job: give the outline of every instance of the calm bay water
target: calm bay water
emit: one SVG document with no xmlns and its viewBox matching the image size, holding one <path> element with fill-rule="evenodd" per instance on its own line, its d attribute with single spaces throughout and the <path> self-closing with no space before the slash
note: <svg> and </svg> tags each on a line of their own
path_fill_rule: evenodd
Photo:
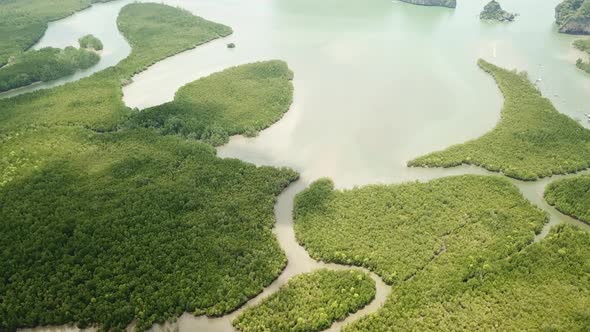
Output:
<svg viewBox="0 0 590 332">
<path fill-rule="evenodd" d="M 277 224 L 275 232 L 290 261 L 287 269 L 255 302 L 275 291 L 292 276 L 324 265 L 312 260 L 294 239 L 291 216 L 292 197 L 314 179 L 331 176 L 340 189 L 372 183 L 393 183 L 428 179 L 457 174 L 490 174 L 478 168 L 462 167 L 451 169 L 412 169 L 405 166 L 407 161 L 417 156 L 477 137 L 494 127 L 499 118 L 503 99 L 493 80 L 476 66 L 477 59 L 482 58 L 504 67 L 527 71 L 545 96 L 551 99 L 560 111 L 580 121 L 588 128 L 584 113 L 589 113 L 590 77 L 575 68 L 574 62 L 581 55 L 570 46 L 575 37 L 558 34 L 553 23 L 554 7 L 560 0 L 510 0 L 502 3 L 506 10 L 521 13 L 516 22 L 507 24 L 480 22 L 478 15 L 487 0 L 461 0 L 456 10 L 415 6 L 388 0 L 249 0 L 165 0 L 164 3 L 185 8 L 202 17 L 231 26 L 235 34 L 162 61 L 133 78 L 134 83 L 124 88 L 126 105 L 140 109 L 172 100 L 176 90 L 184 84 L 227 67 L 260 60 L 279 59 L 287 61 L 294 74 L 295 97 L 293 106 L 281 121 L 254 138 L 235 137 L 218 151 L 219 156 L 237 158 L 259 164 L 291 167 L 302 174 L 302 178 L 281 196 L 276 207 Z M 121 0 L 95 6 L 71 17 L 51 24 L 45 36 L 35 47 L 75 45 L 78 38 L 87 33 L 94 33 L 104 44 L 103 58 L 98 66 L 60 81 L 32 88 L 46 87 L 76 79 L 116 63 L 129 54 L 129 47 L 117 30 L 115 20 L 120 7 L 132 1 Z M 178 322 L 154 330 L 177 329 L 181 331 L 231 331 L 231 316 L 213 319 L 185 314 Z M 578 223 L 557 212 L 543 201 L 542 195 L 547 180 L 534 183 L 514 182 L 528 199 L 549 212 L 552 224 L 563 222 Z M 363 312 L 347 321 L 378 308 L 390 290 L 385 284 L 378 283 L 378 298 Z M 235 50 L 225 48 L 230 41 L 236 44 Z M 37 330 L 65 331 L 69 328 Z"/>
</svg>

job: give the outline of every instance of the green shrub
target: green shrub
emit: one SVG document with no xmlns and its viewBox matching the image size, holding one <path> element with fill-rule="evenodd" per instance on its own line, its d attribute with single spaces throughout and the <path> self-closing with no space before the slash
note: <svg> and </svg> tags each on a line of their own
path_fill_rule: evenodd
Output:
<svg viewBox="0 0 590 332">
<path fill-rule="evenodd" d="M 505 99 L 501 120 L 495 128 L 480 138 L 414 159 L 408 163 L 409 166 L 432 167 L 452 167 L 464 164 L 470 164 L 480 166 L 492 171 L 502 172 L 507 176 L 523 180 L 532 180 L 557 174 L 571 173 L 590 167 L 590 132 L 574 120 L 558 112 L 548 99 L 544 98 L 526 76 L 500 68 L 480 59 L 479 66 L 494 77 Z"/>
<path fill-rule="evenodd" d="M 93 35 L 89 34 L 79 38 L 79 44 L 81 48 L 89 49 L 93 49 L 94 50 L 99 51 L 103 49 L 103 45 L 101 41 Z"/>
<path fill-rule="evenodd" d="M 297 276 L 290 279 L 286 285 L 256 306 L 246 309 L 232 324 L 239 330 L 245 332 L 281 331 L 302 332 L 311 332 L 324 330 L 330 327 L 334 321 L 345 319 L 348 314 L 356 312 L 371 301 L 375 295 L 375 283 L 368 274 L 356 270 L 333 271 L 323 269 L 314 272 Z"/>
</svg>

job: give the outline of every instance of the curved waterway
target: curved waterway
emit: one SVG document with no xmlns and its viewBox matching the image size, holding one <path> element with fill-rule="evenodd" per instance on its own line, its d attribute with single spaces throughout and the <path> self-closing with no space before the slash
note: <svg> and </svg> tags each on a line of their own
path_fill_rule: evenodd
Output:
<svg viewBox="0 0 590 332">
<path fill-rule="evenodd" d="M 338 269 L 349 267 L 314 261 L 295 240 L 292 217 L 293 197 L 319 177 L 333 178 L 338 189 L 376 183 L 397 183 L 411 181 L 425 181 L 445 176 L 467 174 L 494 174 L 479 168 L 466 166 L 449 169 L 406 168 L 406 162 L 414 157 L 477 137 L 492 129 L 498 120 L 503 99 L 492 78 L 478 68 L 475 61 L 480 57 L 502 66 L 526 71 L 542 92 L 562 112 L 590 127 L 583 119 L 590 89 L 590 79 L 573 65 L 580 54 L 569 46 L 575 37 L 556 33 L 553 23 L 554 7 L 560 0 L 512 0 L 502 5 L 507 9 L 521 14 L 513 24 L 481 23 L 477 17 L 487 0 L 462 0 L 456 10 L 415 6 L 388 0 L 297 0 L 165 0 L 164 3 L 185 8 L 202 17 L 231 26 L 235 34 L 164 60 L 135 76 L 132 83 L 124 88 L 124 101 L 129 106 L 141 109 L 172 100 L 176 90 L 184 84 L 233 65 L 271 59 L 285 59 L 294 72 L 295 102 L 283 119 L 254 138 L 232 137 L 229 143 L 218 149 L 218 156 L 226 158 L 236 158 L 259 165 L 288 166 L 298 171 L 302 176 L 279 196 L 275 208 L 276 224 L 273 230 L 288 259 L 287 267 L 279 277 L 258 296 L 236 311 L 220 318 L 196 317 L 187 313 L 173 323 L 153 327 L 151 331 L 234 331 L 231 322 L 243 309 L 259 302 L 285 284 L 292 276 L 323 267 Z M 113 52 L 111 65 L 128 55 L 128 45 L 116 29 L 116 13 L 128 0 L 99 5 L 52 24 L 39 45 L 62 47 L 74 43 L 80 33 L 93 33 L 103 40 L 106 52 Z M 542 240 L 551 226 L 563 222 L 575 224 L 590 230 L 588 226 L 557 211 L 546 203 L 542 196 L 547 183 L 563 176 L 532 182 L 512 181 L 530 201 L 547 212 L 551 219 L 536 240 Z M 377 283 L 377 298 L 362 310 L 331 327 L 331 331 L 380 308 L 391 289 L 374 274 L 370 274 Z M 78 330 L 64 326 L 27 330 L 62 332 Z M 230 41 L 236 44 L 235 50 L 225 48 Z"/>
</svg>

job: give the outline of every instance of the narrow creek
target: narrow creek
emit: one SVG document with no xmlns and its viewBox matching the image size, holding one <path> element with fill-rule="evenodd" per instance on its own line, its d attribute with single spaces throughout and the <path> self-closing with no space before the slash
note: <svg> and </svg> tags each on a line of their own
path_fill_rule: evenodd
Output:
<svg viewBox="0 0 590 332">
<path fill-rule="evenodd" d="M 159 62 L 133 78 L 134 83 L 124 87 L 124 101 L 129 106 L 141 109 L 171 100 L 178 88 L 187 83 L 233 65 L 276 58 L 286 60 L 295 74 L 295 93 L 293 105 L 281 120 L 255 138 L 233 137 L 227 145 L 217 148 L 221 158 L 235 158 L 256 164 L 292 168 L 301 173 L 301 179 L 291 185 L 278 197 L 275 207 L 276 224 L 273 231 L 288 259 L 288 264 L 280 276 L 259 295 L 231 314 L 218 318 L 198 317 L 185 313 L 176 322 L 152 327 L 151 331 L 234 331 L 231 322 L 245 308 L 259 302 L 276 291 L 293 276 L 323 267 L 332 269 L 357 268 L 317 262 L 296 242 L 292 219 L 293 197 L 317 178 L 327 176 L 333 178 L 338 189 L 377 183 L 394 183 L 429 180 L 447 176 L 467 174 L 495 174 L 476 167 L 465 166 L 448 169 L 429 169 L 407 168 L 404 163 L 413 157 L 479 136 L 492 128 L 498 120 L 502 97 L 492 79 L 477 68 L 474 61 L 481 56 L 509 68 L 526 69 L 533 79 L 543 78 L 538 88 L 564 113 L 575 118 L 581 117 L 590 89 L 590 80 L 573 67 L 577 54 L 569 46 L 573 38 L 555 33 L 552 23 L 553 8 L 558 1 L 515 0 L 513 6 L 523 15 L 510 25 L 480 24 L 474 17 L 488 0 L 466 1 L 455 11 L 437 8 L 424 8 L 383 0 L 376 0 L 369 6 L 363 1 L 326 0 L 321 3 L 310 0 L 254 0 L 247 2 L 240 0 L 165 0 L 167 4 L 183 7 L 202 17 L 232 26 L 235 34 Z M 84 77 L 118 62 L 129 54 L 129 46 L 116 29 L 117 11 L 132 0 L 120 0 L 98 5 L 51 24 L 45 36 L 35 47 L 73 45 L 81 34 L 92 33 L 104 41 L 105 49 L 99 65 L 70 77 L 0 94 L 0 98 L 59 85 Z M 543 191 L 546 184 L 565 175 L 533 182 L 512 181 L 528 200 L 549 214 L 549 222 L 535 240 L 541 240 L 553 225 L 565 222 L 579 225 L 590 232 L 590 226 L 560 213 L 543 200 Z M 376 298 L 362 310 L 333 325 L 328 331 L 338 331 L 342 326 L 379 309 L 392 289 L 371 272 L 377 286 Z M 25 329 L 21 331 L 74 332 L 79 328 L 62 326 Z M 224 45 L 233 41 L 238 47 L 229 51 Z M 544 38 L 529 38 L 530 33 L 542 33 Z M 421 66 L 407 66 L 419 62 Z"/>
</svg>

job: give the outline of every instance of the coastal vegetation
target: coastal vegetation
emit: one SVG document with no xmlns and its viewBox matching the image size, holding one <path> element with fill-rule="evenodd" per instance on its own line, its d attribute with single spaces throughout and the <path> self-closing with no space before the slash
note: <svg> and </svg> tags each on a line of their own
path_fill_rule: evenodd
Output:
<svg viewBox="0 0 590 332">
<path fill-rule="evenodd" d="M 486 5 L 480 15 L 480 19 L 485 20 L 494 20 L 502 22 L 503 21 L 512 21 L 516 18 L 516 14 L 510 13 L 502 9 L 501 5 L 497 1 L 493 0 Z"/>
<path fill-rule="evenodd" d="M 411 183 L 396 185 L 371 185 L 351 190 L 338 191 L 333 189 L 333 183 L 327 179 L 317 181 L 295 198 L 294 225 L 297 239 L 308 251 L 313 258 L 328 262 L 363 266 L 375 272 L 388 284 L 397 284 L 409 279 L 433 261 L 443 256 L 455 256 L 456 252 L 468 252 L 476 259 L 485 253 L 484 260 L 491 261 L 520 249 L 531 241 L 534 234 L 539 232 L 546 221 L 545 214 L 530 204 L 508 180 L 493 176 L 459 176 L 440 179 L 425 183 Z"/>
<path fill-rule="evenodd" d="M 0 0 L 0 67 L 7 63 L 11 56 L 16 56 L 33 46 L 43 35 L 47 28 L 49 22 L 63 18 L 90 6 L 94 3 L 110 1 L 108 0 L 62 0 L 58 1 L 44 0 Z"/>
<path fill-rule="evenodd" d="M 571 173 L 590 167 L 590 132 L 574 120 L 558 112 L 549 100 L 543 97 L 533 84 L 529 80 L 526 74 L 506 70 L 480 59 L 479 66 L 494 77 L 505 98 L 500 121 L 494 129 L 480 138 L 420 157 L 409 162 L 408 166 L 431 167 L 452 167 L 464 164 L 470 164 L 480 166 L 492 171 L 501 172 L 507 176 L 523 180 L 532 180 L 557 174 Z"/>
<path fill-rule="evenodd" d="M 578 40 L 574 41 L 574 47 L 575 47 L 581 51 L 586 52 L 589 56 L 590 54 L 590 39 L 586 39 L 582 40 Z M 582 70 L 588 73 L 590 73 L 590 61 L 585 61 L 582 59 L 578 59 L 576 63 L 577 67 Z"/>
<path fill-rule="evenodd" d="M 581 175 L 571 178 L 563 179 L 555 181 L 549 184 L 545 190 L 544 196 L 547 202 L 563 213 L 569 215 L 586 222 L 590 223 L 590 175 Z"/>
<path fill-rule="evenodd" d="M 260 130 L 266 128 L 280 119 L 292 103 L 293 87 L 291 82 L 293 75 L 284 61 L 267 61 L 233 67 L 185 85 L 177 91 L 174 101 L 144 110 L 131 117 L 129 127 L 155 128 L 164 134 L 171 134 L 204 140 L 213 145 L 220 145 L 226 143 L 230 135 L 243 134 L 254 137 Z"/>
<path fill-rule="evenodd" d="M 590 34 L 590 0 L 565 0 L 556 7 L 555 12 L 556 23 L 559 27 L 559 31 L 563 33 L 578 34 Z"/>
<path fill-rule="evenodd" d="M 93 49 L 94 50 L 99 51 L 103 49 L 103 45 L 101 41 L 98 38 L 91 34 L 89 34 L 79 38 L 78 42 L 81 48 L 89 49 Z"/>
<path fill-rule="evenodd" d="M 370 302 L 375 297 L 375 283 L 368 274 L 360 271 L 351 270 L 333 271 L 322 269 L 311 273 L 295 276 L 283 287 L 256 306 L 246 309 L 232 324 L 239 330 L 245 332 L 262 332 L 266 331 L 287 332 L 312 332 L 324 330 L 331 326 L 333 322 L 344 319 L 349 313 L 354 313 Z"/>
<path fill-rule="evenodd" d="M 590 242 L 590 234 L 576 227 L 563 225 L 553 228 L 544 240 L 533 243 L 534 236 L 548 220 L 546 214 L 529 203 L 507 179 L 495 176 L 460 176 L 443 178 L 425 183 L 411 183 L 396 185 L 371 185 L 350 190 L 335 190 L 330 180 L 319 180 L 297 196 L 294 215 L 297 238 L 314 257 L 325 261 L 363 266 L 373 270 L 393 286 L 392 292 L 382 308 L 344 327 L 343 331 L 460 331 L 489 330 L 516 331 L 583 331 L 588 325 L 587 309 L 590 298 L 590 259 L 586 253 Z"/>
<path fill-rule="evenodd" d="M 133 47 L 130 56 L 115 66 L 78 81 L 54 88 L 0 100 L 0 233 L 0 331 L 13 331 L 21 327 L 69 324 L 96 326 L 105 331 L 123 331 L 133 320 L 139 332 L 154 324 L 172 319 L 184 312 L 217 316 L 234 310 L 273 281 L 285 266 L 286 259 L 271 231 L 274 221 L 273 208 L 276 196 L 299 175 L 292 170 L 256 166 L 233 159 L 218 158 L 213 147 L 206 143 L 161 133 L 149 128 L 126 129 L 124 125 L 134 112 L 122 103 L 121 81 L 164 58 L 232 32 L 228 27 L 199 18 L 183 10 L 163 5 L 134 3 L 123 7 L 117 21 L 119 29 Z"/>
<path fill-rule="evenodd" d="M 384 307 L 374 314 L 366 316 L 345 327 L 344 332 L 361 331 L 529 331 L 586 331 L 589 325 L 588 306 L 590 302 L 590 258 L 587 254 L 587 249 L 590 245 L 590 234 L 574 226 L 562 224 L 553 228 L 547 237 L 518 251 L 505 251 L 502 259 L 488 260 L 489 251 L 472 251 L 468 248 L 454 257 L 442 255 L 413 279 L 394 288 Z M 490 238 L 478 238 L 478 242 L 485 242 Z"/>
<path fill-rule="evenodd" d="M 9 90 L 29 85 L 36 82 L 45 82 L 57 79 L 74 73 L 80 69 L 86 69 L 91 67 L 99 62 L 100 56 L 92 51 L 70 47 L 62 49 L 48 47 L 42 49 L 25 52 L 18 56 L 9 64 L 0 69 L 0 92 Z"/>
</svg>

